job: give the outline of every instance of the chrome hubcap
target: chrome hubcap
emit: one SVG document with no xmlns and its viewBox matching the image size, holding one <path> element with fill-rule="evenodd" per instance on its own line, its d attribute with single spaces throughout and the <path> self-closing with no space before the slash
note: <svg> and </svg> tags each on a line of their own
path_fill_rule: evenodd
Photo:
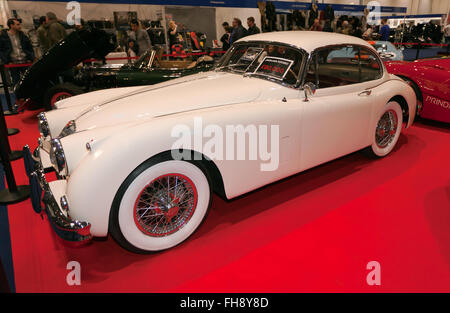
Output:
<svg viewBox="0 0 450 313">
<path fill-rule="evenodd" d="M 398 118 L 396 112 L 392 110 L 387 110 L 380 119 L 377 125 L 376 132 L 376 143 L 380 148 L 384 148 L 388 146 L 393 140 L 395 136 L 397 130 L 398 124 Z"/>
<path fill-rule="evenodd" d="M 187 177 L 181 174 L 169 174 L 158 177 L 147 185 L 141 192 L 136 201 L 134 209 L 134 217 L 136 225 L 141 231 L 147 235 L 157 237 L 170 235 L 178 230 L 186 224 L 192 216 L 197 204 L 197 191 L 192 181 Z"/>
</svg>

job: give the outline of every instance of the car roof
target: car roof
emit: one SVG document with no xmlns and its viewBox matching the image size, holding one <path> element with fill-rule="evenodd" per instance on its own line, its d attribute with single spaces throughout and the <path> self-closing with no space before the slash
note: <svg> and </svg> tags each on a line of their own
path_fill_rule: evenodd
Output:
<svg viewBox="0 0 450 313">
<path fill-rule="evenodd" d="M 274 32 L 264 33 L 248 36 L 240 39 L 236 42 L 257 41 L 269 41 L 283 43 L 300 48 L 309 53 L 318 48 L 329 45 L 352 44 L 365 46 L 373 50 L 375 49 L 367 42 L 359 38 L 352 36 L 342 34 L 316 31 L 283 31 L 279 32 Z"/>
</svg>

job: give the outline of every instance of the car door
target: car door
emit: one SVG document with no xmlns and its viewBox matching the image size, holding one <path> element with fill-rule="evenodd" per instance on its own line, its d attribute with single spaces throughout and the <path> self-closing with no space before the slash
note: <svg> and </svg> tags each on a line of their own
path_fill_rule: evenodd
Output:
<svg viewBox="0 0 450 313">
<path fill-rule="evenodd" d="M 360 149 L 368 145 L 370 123 L 373 105 L 375 100 L 370 89 L 380 83 L 382 76 L 382 65 L 377 56 L 369 50 L 358 46 L 346 45 L 320 49 L 313 53 L 308 66 L 305 81 L 314 83 L 317 87 L 316 93 L 305 102 L 302 118 L 301 163 L 302 169 L 306 169 Z"/>
</svg>

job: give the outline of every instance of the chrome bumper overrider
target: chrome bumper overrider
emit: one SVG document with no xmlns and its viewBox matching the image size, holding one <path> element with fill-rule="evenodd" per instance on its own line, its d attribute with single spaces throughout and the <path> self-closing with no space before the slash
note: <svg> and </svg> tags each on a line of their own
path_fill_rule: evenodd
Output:
<svg viewBox="0 0 450 313">
<path fill-rule="evenodd" d="M 41 213 L 41 199 L 45 206 L 45 210 L 48 217 L 54 230 L 62 239 L 73 242 L 89 241 L 92 237 L 90 230 L 91 225 L 89 223 L 72 219 L 69 215 L 61 206 L 58 200 L 65 195 L 66 180 L 57 180 L 49 183 L 46 179 L 45 174 L 46 170 L 43 166 L 40 155 L 41 151 L 39 146 L 32 154 L 28 146 L 25 146 L 23 150 L 24 154 L 24 159 L 26 171 L 29 178 L 32 191 L 31 197 L 33 208 L 37 213 Z M 48 152 L 42 151 L 42 155 Z M 65 210 L 69 211 L 67 205 Z"/>
</svg>

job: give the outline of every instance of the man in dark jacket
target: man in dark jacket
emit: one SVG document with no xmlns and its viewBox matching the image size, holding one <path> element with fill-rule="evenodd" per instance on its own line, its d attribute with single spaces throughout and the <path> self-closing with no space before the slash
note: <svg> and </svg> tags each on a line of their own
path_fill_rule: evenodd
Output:
<svg viewBox="0 0 450 313">
<path fill-rule="evenodd" d="M 46 15 L 47 39 L 49 49 L 52 47 L 62 39 L 66 37 L 66 31 L 64 27 L 58 22 L 56 15 L 52 12 L 48 12 Z"/>
<path fill-rule="evenodd" d="M 240 19 L 236 18 L 234 18 L 232 22 L 233 29 L 230 38 L 230 45 L 237 41 L 238 40 L 246 36 L 246 30 L 242 25 L 242 23 Z"/>
<path fill-rule="evenodd" d="M 222 50 L 226 51 L 227 50 L 230 48 L 230 38 L 232 30 L 233 29 L 229 26 L 228 22 L 224 22 L 222 25 L 225 31 L 225 33 L 220 39 L 220 40 L 222 43 Z"/>
<path fill-rule="evenodd" d="M 331 22 L 335 19 L 334 10 L 331 4 L 328 4 L 326 8 L 325 7 L 324 15 L 324 19 L 326 20 L 330 20 Z"/>
<path fill-rule="evenodd" d="M 8 30 L 3 30 L 0 34 L 0 56 L 1 60 L 4 64 L 13 63 L 17 64 L 31 62 L 34 60 L 34 53 L 32 45 L 29 39 L 21 30 L 21 24 L 19 20 L 15 18 L 7 20 Z M 21 73 L 25 71 L 26 67 L 18 67 L 16 68 L 11 68 L 10 70 L 13 86 L 19 81 Z"/>
<path fill-rule="evenodd" d="M 248 17 L 247 22 L 248 27 L 247 34 L 248 36 L 260 33 L 260 29 L 256 26 L 254 17 Z"/>
</svg>

